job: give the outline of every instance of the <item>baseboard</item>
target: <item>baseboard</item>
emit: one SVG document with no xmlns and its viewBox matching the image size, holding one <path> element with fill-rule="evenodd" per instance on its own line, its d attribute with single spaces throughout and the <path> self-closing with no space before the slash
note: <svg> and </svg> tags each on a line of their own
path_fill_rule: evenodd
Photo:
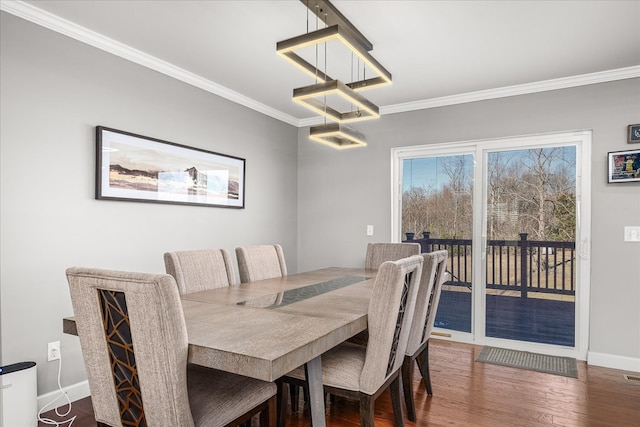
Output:
<svg viewBox="0 0 640 427">
<path fill-rule="evenodd" d="M 64 392 L 66 392 L 71 402 L 84 398 L 90 395 L 88 383 L 86 379 L 85 381 L 68 386 L 63 388 Z M 55 399 L 59 397 L 61 392 L 60 390 L 55 390 L 55 391 L 38 396 L 38 412 L 46 405 L 50 404 Z M 65 398 L 61 397 L 55 403 L 48 406 L 47 411 L 58 407 L 66 405 L 67 402 Z"/>
<path fill-rule="evenodd" d="M 598 366 L 634 372 L 640 372 L 640 358 L 634 358 L 594 352 L 588 352 L 587 359 L 587 364 Z"/>
</svg>

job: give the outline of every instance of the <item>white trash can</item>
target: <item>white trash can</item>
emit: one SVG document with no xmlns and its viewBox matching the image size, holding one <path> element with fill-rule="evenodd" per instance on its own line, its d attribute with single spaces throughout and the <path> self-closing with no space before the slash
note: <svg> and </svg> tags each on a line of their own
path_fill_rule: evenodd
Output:
<svg viewBox="0 0 640 427">
<path fill-rule="evenodd" d="M 37 389 L 36 362 L 21 362 L 14 364 L 0 367 L 0 385 L 2 393 L 0 405 L 0 413 L 1 411 L 0 427 L 37 427 Z"/>
</svg>

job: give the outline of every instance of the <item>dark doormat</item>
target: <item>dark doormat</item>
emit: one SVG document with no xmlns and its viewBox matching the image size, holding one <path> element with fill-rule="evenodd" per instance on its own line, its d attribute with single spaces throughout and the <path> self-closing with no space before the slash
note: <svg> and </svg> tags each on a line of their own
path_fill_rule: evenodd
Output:
<svg viewBox="0 0 640 427">
<path fill-rule="evenodd" d="M 476 361 L 542 372 L 569 377 L 577 378 L 577 363 L 575 358 L 553 356 L 522 351 L 513 350 L 484 346 L 477 358 Z"/>
</svg>

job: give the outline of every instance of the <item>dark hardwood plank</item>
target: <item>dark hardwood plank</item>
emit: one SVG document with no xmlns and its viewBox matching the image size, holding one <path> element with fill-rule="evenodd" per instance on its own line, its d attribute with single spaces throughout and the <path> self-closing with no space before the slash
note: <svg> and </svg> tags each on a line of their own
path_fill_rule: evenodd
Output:
<svg viewBox="0 0 640 427">
<path fill-rule="evenodd" d="M 514 426 L 599 426 L 640 427 L 640 384 L 623 379 L 623 371 L 591 366 L 587 366 L 585 362 L 578 362 L 578 378 L 576 379 L 476 362 L 474 362 L 482 347 L 433 339 L 430 345 L 431 376 L 434 395 L 428 396 L 420 379 L 419 371 L 415 369 L 413 378 L 417 419 L 415 423 L 405 419 L 405 427 L 474 426 L 509 427 Z M 337 398 L 326 406 L 327 427 L 356 427 L 360 426 L 358 402 Z M 387 390 L 376 400 L 374 408 L 375 423 L 377 427 L 394 427 L 390 394 Z M 72 415 L 78 415 L 78 419 L 73 423 L 73 427 L 96 427 L 89 397 L 73 403 Z M 299 410 L 292 413 L 289 405 L 285 417 L 285 425 L 293 427 L 309 427 L 309 414 L 300 395 Z M 252 425 L 259 426 L 257 417 Z M 46 427 L 41 422 L 38 427 Z"/>
</svg>

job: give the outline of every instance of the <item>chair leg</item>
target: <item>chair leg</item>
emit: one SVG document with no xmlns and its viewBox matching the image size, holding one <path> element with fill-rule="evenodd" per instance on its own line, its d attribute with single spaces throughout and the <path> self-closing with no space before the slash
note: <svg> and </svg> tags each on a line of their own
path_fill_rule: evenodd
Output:
<svg viewBox="0 0 640 427">
<path fill-rule="evenodd" d="M 427 341 L 425 348 L 417 357 L 416 360 L 424 382 L 426 390 L 428 395 L 433 395 L 432 387 L 430 379 L 429 365 L 428 352 L 429 345 L 429 341 Z"/>
<path fill-rule="evenodd" d="M 374 397 L 372 396 L 361 393 L 360 396 L 360 402 L 359 406 L 360 414 L 360 427 L 374 427 Z"/>
<path fill-rule="evenodd" d="M 263 410 L 260 414 L 260 427 L 275 427 L 279 420 L 277 420 L 277 397 L 275 396 L 270 399 L 269 398 L 268 407 Z"/>
<path fill-rule="evenodd" d="M 404 427 L 404 422 L 400 394 L 400 375 L 398 375 L 390 384 L 389 386 L 394 416 L 395 424 L 396 427 Z"/>
<path fill-rule="evenodd" d="M 287 384 L 281 381 L 277 381 L 277 405 L 276 403 L 277 408 L 276 423 L 278 427 L 284 427 L 284 422 L 287 404 L 287 397 L 288 397 L 286 392 L 287 388 Z"/>
<path fill-rule="evenodd" d="M 402 366 L 401 370 L 402 374 L 402 380 L 404 397 L 405 403 L 407 410 L 407 416 L 410 421 L 416 421 L 416 415 L 414 398 L 413 391 L 413 361 L 411 357 L 405 355 Z"/>
<path fill-rule="evenodd" d="M 293 384 L 289 384 L 289 391 L 291 408 L 292 412 L 297 412 L 299 407 L 299 386 Z"/>
</svg>

